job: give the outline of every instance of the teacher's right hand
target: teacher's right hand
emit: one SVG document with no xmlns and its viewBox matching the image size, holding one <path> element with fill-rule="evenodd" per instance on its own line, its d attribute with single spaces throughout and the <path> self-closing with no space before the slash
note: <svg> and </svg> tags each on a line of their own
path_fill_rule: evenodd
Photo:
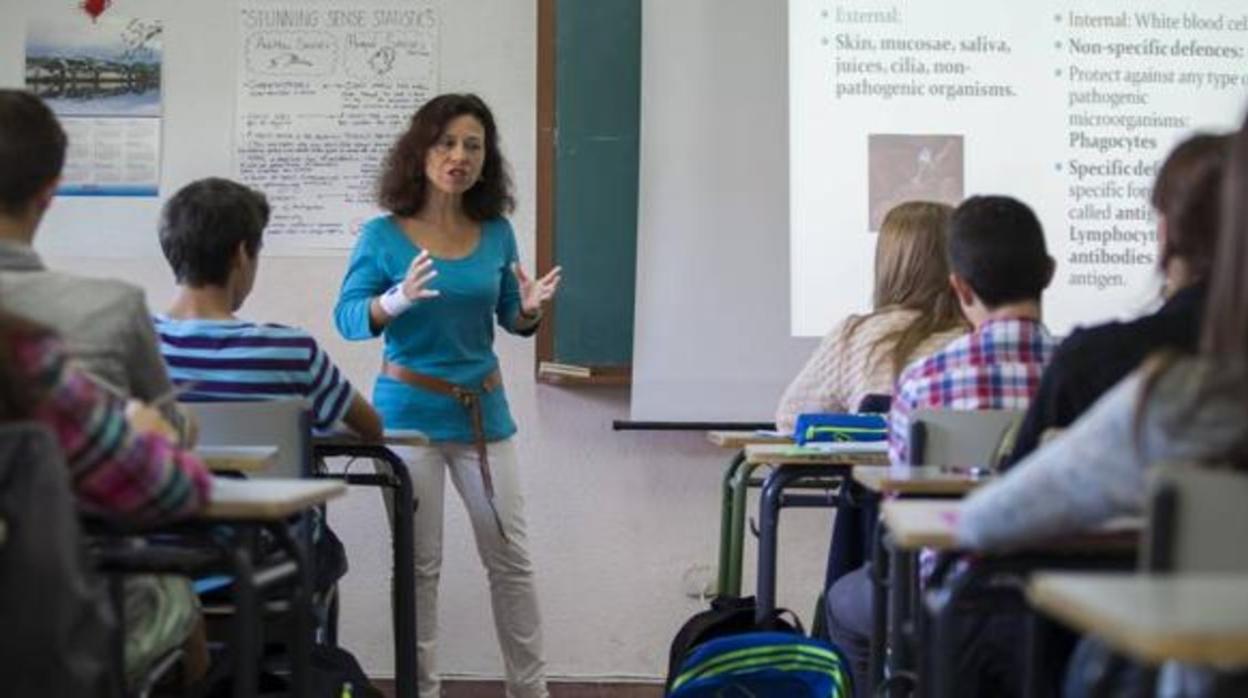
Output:
<svg viewBox="0 0 1248 698">
<path fill-rule="evenodd" d="M 404 296 L 414 302 L 419 300 L 438 296 L 440 292 L 427 287 L 430 281 L 437 276 L 437 271 L 433 267 L 433 261 L 428 252 L 423 250 L 413 260 L 401 284 Z"/>
<path fill-rule="evenodd" d="M 433 262 L 427 251 L 423 251 L 413 259 L 406 273 L 404 279 L 381 295 L 378 300 L 383 313 L 390 318 L 397 317 L 409 309 L 420 300 L 439 296 L 439 291 L 427 287 L 430 281 L 437 276 L 437 271 L 433 269 Z"/>
</svg>

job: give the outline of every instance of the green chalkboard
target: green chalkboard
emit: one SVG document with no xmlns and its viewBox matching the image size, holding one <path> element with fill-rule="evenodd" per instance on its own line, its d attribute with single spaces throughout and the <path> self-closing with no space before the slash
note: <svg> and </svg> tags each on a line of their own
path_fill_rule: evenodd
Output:
<svg viewBox="0 0 1248 698">
<path fill-rule="evenodd" d="M 553 262 L 565 266 L 565 279 L 553 316 L 553 361 L 593 366 L 624 366 L 632 362 L 637 216 L 641 59 L 641 0 L 555 0 Z"/>
</svg>

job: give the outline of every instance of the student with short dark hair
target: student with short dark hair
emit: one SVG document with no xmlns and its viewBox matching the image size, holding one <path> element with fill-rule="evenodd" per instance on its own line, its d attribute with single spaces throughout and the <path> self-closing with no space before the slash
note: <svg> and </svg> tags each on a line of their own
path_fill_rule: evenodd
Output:
<svg viewBox="0 0 1248 698">
<path fill-rule="evenodd" d="M 154 410 L 140 404 L 165 396 L 171 387 L 157 349 L 142 291 L 119 281 L 83 278 L 47 270 L 31 246 L 36 231 L 53 198 L 65 157 L 67 139 L 55 116 L 37 97 L 24 91 L 0 89 L 0 256 L 0 295 L 5 309 L 0 315 L 0 421 L 33 419 L 49 425 L 64 451 L 78 502 L 84 509 L 123 520 L 152 522 L 178 518 L 198 511 L 209 501 L 211 474 L 194 456 L 157 432 L 168 428 Z M 198 615 L 189 581 L 178 576 L 127 576 L 124 590 L 125 642 L 124 657 L 127 677 L 132 683 L 157 659 L 189 638 Z M 136 398 L 127 409 L 124 397 Z"/>
<path fill-rule="evenodd" d="M 44 214 L 51 206 L 66 156 L 67 137 L 51 111 L 38 97 L 24 91 L 0 88 L 0 200 L 0 290 L 8 311 L 36 322 L 59 334 L 69 352 L 88 372 L 122 394 L 149 403 L 166 396 L 172 387 L 158 350 L 142 289 L 118 280 L 90 278 L 48 270 L 32 244 Z M 183 427 L 183 417 L 171 403 L 163 412 L 166 419 Z"/>
<path fill-rule="evenodd" d="M 380 417 L 345 378 L 312 336 L 301 329 L 274 324 L 261 324 L 239 319 L 236 314 L 253 288 L 258 267 L 262 233 L 270 213 L 264 194 L 227 179 L 209 178 L 190 183 L 173 195 L 164 207 L 159 234 L 161 246 L 180 288 L 166 313 L 155 318 L 161 349 L 174 382 L 192 386 L 181 398 L 186 401 L 212 401 L 296 398 L 306 401 L 315 429 L 329 429 L 340 420 L 365 438 L 379 439 L 382 433 Z"/>
<path fill-rule="evenodd" d="M 891 460 L 895 464 L 908 464 L 909 456 L 906 440 L 912 413 L 919 408 L 984 409 L 1021 409 L 1027 407 L 1056 344 L 1041 322 L 1041 297 L 1053 274 L 1055 264 L 1047 252 L 1042 226 L 1030 208 L 1019 200 L 1003 196 L 974 196 L 963 202 L 951 216 L 948 242 L 949 280 L 963 313 L 975 329 L 929 356 L 911 363 L 898 378 L 889 419 Z M 827 592 L 826 605 L 830 638 L 845 651 L 856 677 L 866 677 L 871 627 L 871 586 L 864 566 L 841 577 Z M 866 680 L 858 680 L 859 698 L 865 698 Z"/>
<path fill-rule="evenodd" d="M 970 550 L 1005 550 L 1090 529 L 1115 517 L 1140 514 L 1145 506 L 1147 472 L 1155 464 L 1215 462 L 1241 470 L 1248 464 L 1248 314 L 1248 245 L 1248 123 L 1247 119 L 1228 150 L 1223 214 L 1209 277 L 1209 291 L 1196 355 L 1161 351 L 1110 390 L 1060 436 L 1038 447 L 1005 475 L 970 495 L 961 505 L 956 530 L 958 548 Z M 1186 696 L 1245 695 L 1245 676 L 1227 678 L 1236 686 L 1181 693 Z"/>
<path fill-rule="evenodd" d="M 1230 136 L 1197 134 L 1180 143 L 1166 158 L 1157 176 L 1151 200 L 1158 217 L 1158 267 L 1164 277 L 1164 305 L 1154 313 L 1129 322 L 1112 322 L 1074 331 L 1057 349 L 1042 378 L 1040 387 L 1019 429 L 1007 467 L 1033 452 L 1047 430 L 1067 427 L 1114 385 L 1140 365 L 1149 353 L 1165 348 L 1190 354 L 1196 351 L 1208 277 L 1211 271 L 1221 218 L 1223 173 Z"/>
<path fill-rule="evenodd" d="M 974 332 L 955 340 L 936 353 L 910 365 L 899 378 L 889 419 L 891 461 L 896 465 L 910 462 L 906 440 L 913 411 L 920 408 L 987 409 L 1023 409 L 1028 406 L 1056 344 L 1041 322 L 1041 296 L 1053 276 L 1054 262 L 1047 252 L 1042 225 L 1029 207 L 1017 199 L 1002 196 L 978 196 L 967 199 L 955 210 L 950 223 L 949 245 L 950 283 Z"/>
</svg>

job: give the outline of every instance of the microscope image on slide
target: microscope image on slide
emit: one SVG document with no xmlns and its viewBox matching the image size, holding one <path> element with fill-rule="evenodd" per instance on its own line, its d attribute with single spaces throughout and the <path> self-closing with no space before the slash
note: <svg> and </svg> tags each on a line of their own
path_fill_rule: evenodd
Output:
<svg viewBox="0 0 1248 698">
<path fill-rule="evenodd" d="M 877 231 L 886 213 L 897 204 L 912 200 L 927 200 L 957 205 L 964 197 L 964 150 L 963 135 L 868 134 L 868 206 L 870 231 Z"/>
</svg>

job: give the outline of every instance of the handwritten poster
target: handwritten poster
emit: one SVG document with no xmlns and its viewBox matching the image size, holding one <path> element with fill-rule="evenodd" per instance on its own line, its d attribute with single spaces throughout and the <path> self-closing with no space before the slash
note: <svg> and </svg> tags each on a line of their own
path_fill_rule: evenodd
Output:
<svg viewBox="0 0 1248 698">
<path fill-rule="evenodd" d="M 264 0 L 245 0 L 240 4 L 239 69 L 236 118 L 235 165 L 239 180 L 266 193 L 273 211 L 266 235 L 266 249 L 276 253 L 297 254 L 311 249 L 351 248 L 361 223 L 377 213 L 374 198 L 375 181 L 389 148 L 414 111 L 437 92 L 439 16 L 433 6 L 423 3 L 311 6 L 294 3 L 280 6 Z"/>
</svg>

